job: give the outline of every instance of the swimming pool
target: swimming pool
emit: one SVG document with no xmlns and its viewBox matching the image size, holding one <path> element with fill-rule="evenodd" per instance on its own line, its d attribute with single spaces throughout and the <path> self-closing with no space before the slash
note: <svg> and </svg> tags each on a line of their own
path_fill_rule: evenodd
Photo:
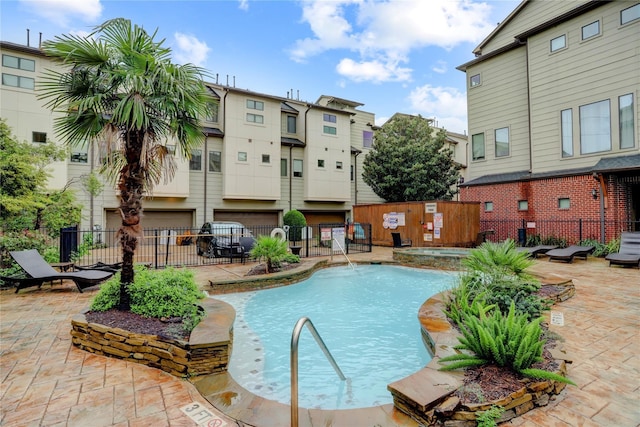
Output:
<svg viewBox="0 0 640 427">
<path fill-rule="evenodd" d="M 383 265 L 359 265 L 354 269 L 347 267 L 336 267 L 320 270 L 304 281 L 298 284 L 254 292 L 220 295 L 214 297 L 232 304 L 237 313 L 234 329 L 234 340 L 229 372 L 238 383 L 254 394 L 286 404 L 290 404 L 290 350 L 292 330 L 300 317 L 309 317 L 347 378 L 345 382 L 339 379 L 307 328 L 303 329 L 298 346 L 299 364 L 299 403 L 301 407 L 325 409 L 348 409 L 374 406 L 391 403 L 392 399 L 386 388 L 387 384 L 413 373 L 429 362 L 430 357 L 422 341 L 417 315 L 419 307 L 431 296 L 451 287 L 455 277 L 452 273 Z"/>
</svg>

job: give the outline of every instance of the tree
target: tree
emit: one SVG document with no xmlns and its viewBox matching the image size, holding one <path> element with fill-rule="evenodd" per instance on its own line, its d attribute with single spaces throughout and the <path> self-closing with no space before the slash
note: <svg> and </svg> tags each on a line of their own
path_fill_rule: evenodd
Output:
<svg viewBox="0 0 640 427">
<path fill-rule="evenodd" d="M 12 135 L 11 130 L 4 120 L 0 120 L 0 220 L 4 231 L 38 230 L 44 227 L 48 228 L 54 236 L 60 228 L 78 223 L 81 218 L 81 206 L 76 203 L 75 195 L 66 187 L 61 190 L 51 190 L 46 187 L 50 173 L 48 169 L 51 162 L 64 159 L 67 152 L 49 141 L 43 144 L 34 144 L 27 142 L 20 142 Z"/>
<path fill-rule="evenodd" d="M 171 50 L 155 40 L 156 32 L 150 35 L 142 28 L 123 18 L 116 18 L 97 26 L 89 36 L 63 35 L 43 43 L 42 49 L 48 56 L 62 65 L 64 71 L 48 70 L 38 88 L 41 98 L 48 100 L 47 107 L 63 114 L 54 121 L 54 128 L 67 145 L 84 146 L 96 142 L 104 144 L 107 149 L 107 161 L 103 171 L 117 183 L 120 213 L 122 222 L 118 233 L 123 254 L 119 310 L 130 310 L 128 286 L 134 281 L 134 255 L 142 233 L 141 218 L 143 196 L 150 193 L 163 176 L 167 180 L 172 178 L 176 164 L 166 144 L 176 144 L 176 154 L 188 159 L 192 148 L 202 143 L 205 137 L 197 119 L 206 115 L 208 103 L 215 102 L 208 94 L 203 81 L 204 71 L 192 64 L 176 65 L 170 61 Z"/>
<path fill-rule="evenodd" d="M 427 120 L 419 116 L 408 116 L 402 115 L 393 118 L 376 133 L 373 148 L 365 158 L 363 164 L 363 179 L 378 196 L 389 202 L 433 200 L 451 200 L 456 191 L 452 190 L 459 178 L 458 167 L 452 157 L 452 150 L 445 147 L 445 130 L 439 130 L 436 134 Z"/>
<path fill-rule="evenodd" d="M 281 262 L 286 259 L 288 253 L 287 250 L 287 242 L 276 237 L 266 236 L 259 236 L 253 248 L 251 249 L 250 254 L 252 258 L 260 259 L 264 258 L 266 260 L 267 268 L 267 273 L 274 272 L 276 268 L 280 266 Z"/>
</svg>

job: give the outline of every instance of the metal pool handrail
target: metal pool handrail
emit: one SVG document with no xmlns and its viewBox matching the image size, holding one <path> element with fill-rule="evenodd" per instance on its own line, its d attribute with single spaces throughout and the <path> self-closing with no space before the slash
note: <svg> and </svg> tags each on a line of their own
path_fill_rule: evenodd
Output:
<svg viewBox="0 0 640 427">
<path fill-rule="evenodd" d="M 298 344 L 300 333 L 306 323 L 311 333 L 338 375 L 343 382 L 346 378 L 339 367 L 320 336 L 310 319 L 306 317 L 302 317 L 297 322 L 292 333 L 290 358 L 291 368 L 291 427 L 298 427 Z"/>
</svg>

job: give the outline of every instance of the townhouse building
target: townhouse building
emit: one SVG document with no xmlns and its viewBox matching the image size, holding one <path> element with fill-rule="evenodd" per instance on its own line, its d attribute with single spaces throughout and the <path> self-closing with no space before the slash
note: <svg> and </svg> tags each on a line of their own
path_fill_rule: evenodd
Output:
<svg viewBox="0 0 640 427">
<path fill-rule="evenodd" d="M 557 1 L 525 0 L 474 49 L 475 58 L 456 68 L 466 73 L 468 106 L 469 160 L 466 180 L 461 189 L 461 201 L 481 201 L 481 220 L 502 219 L 518 219 L 533 224 L 537 221 L 583 219 L 601 224 L 588 236 L 608 240 L 629 227 L 639 229 L 640 213 L 640 142 L 638 98 L 640 94 L 640 3 L 636 1 Z"/>
<path fill-rule="evenodd" d="M 211 105 L 208 116 L 202 118 L 203 133 L 206 137 L 201 147 L 194 149 L 189 160 L 176 157 L 177 167 L 173 180 L 156 186 L 144 199 L 144 228 L 194 228 L 206 221 L 234 220 L 249 225 L 280 225 L 283 214 L 292 209 L 303 212 L 309 224 L 346 222 L 352 218 L 351 209 L 354 204 L 382 202 L 362 180 L 360 164 L 373 145 L 375 114 L 358 109 L 364 104 L 323 94 L 316 102 L 302 101 L 289 93 L 284 98 L 211 82 L 206 85 L 217 102 Z M 0 116 L 5 119 L 18 139 L 39 143 L 49 140 L 59 142 L 53 130 L 54 112 L 49 111 L 37 97 L 37 80 L 44 71 L 57 68 L 38 48 L 0 41 L 2 60 L 2 76 Z M 83 189 L 82 180 L 92 172 L 97 171 L 105 154 L 96 143 L 81 147 L 72 147 L 66 160 L 53 163 L 50 167 L 52 175 L 48 186 L 53 189 L 72 187 L 84 207 L 81 228 L 117 229 L 121 225 L 115 188 L 108 184 L 99 195 L 93 196 Z M 167 141 L 170 152 L 173 144 Z"/>
</svg>

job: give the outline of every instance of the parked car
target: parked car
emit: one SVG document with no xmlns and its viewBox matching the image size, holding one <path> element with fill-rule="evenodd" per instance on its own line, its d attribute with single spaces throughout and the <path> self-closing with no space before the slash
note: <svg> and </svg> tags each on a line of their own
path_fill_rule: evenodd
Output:
<svg viewBox="0 0 640 427">
<path fill-rule="evenodd" d="M 196 248 L 198 256 L 217 257 L 221 257 L 242 256 L 245 251 L 241 244 L 241 238 L 249 237 L 253 238 L 251 231 L 242 224 L 238 222 L 226 221 L 215 221 L 213 222 L 207 222 L 203 224 L 198 234 L 196 241 Z"/>
</svg>

